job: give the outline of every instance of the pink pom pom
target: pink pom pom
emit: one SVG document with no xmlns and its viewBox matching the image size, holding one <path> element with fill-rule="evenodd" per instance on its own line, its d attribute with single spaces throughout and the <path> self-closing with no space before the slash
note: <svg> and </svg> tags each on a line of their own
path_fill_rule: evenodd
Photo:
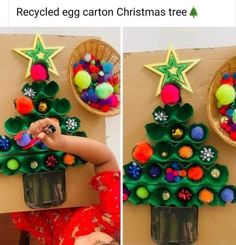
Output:
<svg viewBox="0 0 236 245">
<path fill-rule="evenodd" d="M 48 73 L 47 69 L 43 64 L 37 63 L 35 64 L 31 67 L 31 71 L 30 71 L 32 79 L 35 81 L 40 81 L 48 79 Z"/>
<path fill-rule="evenodd" d="M 176 86 L 173 84 L 167 84 L 163 86 L 161 93 L 161 98 L 164 104 L 177 104 L 179 102 L 180 98 L 180 89 Z"/>
<path fill-rule="evenodd" d="M 118 97 L 117 96 L 113 94 L 113 96 L 112 94 L 110 98 L 111 102 L 111 107 L 115 107 L 114 108 L 118 107 L 119 103 Z"/>
</svg>

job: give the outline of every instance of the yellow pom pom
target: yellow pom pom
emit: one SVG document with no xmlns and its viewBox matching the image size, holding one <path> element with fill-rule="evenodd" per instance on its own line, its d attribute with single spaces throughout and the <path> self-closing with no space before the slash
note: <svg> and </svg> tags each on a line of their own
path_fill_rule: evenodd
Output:
<svg viewBox="0 0 236 245">
<path fill-rule="evenodd" d="M 236 95 L 234 87 L 228 84 L 224 84 L 222 85 L 217 89 L 216 93 L 216 97 L 218 101 L 221 105 L 228 105 L 232 103 L 235 99 L 235 95 Z"/>
</svg>

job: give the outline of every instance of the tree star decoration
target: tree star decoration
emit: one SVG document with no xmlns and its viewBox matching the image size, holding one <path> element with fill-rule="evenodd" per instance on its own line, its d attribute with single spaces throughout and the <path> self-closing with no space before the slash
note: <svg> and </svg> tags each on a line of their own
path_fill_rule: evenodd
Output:
<svg viewBox="0 0 236 245">
<path fill-rule="evenodd" d="M 64 47 L 46 47 L 41 36 L 42 35 L 36 34 L 34 41 L 33 47 L 31 48 L 21 48 L 13 49 L 15 52 L 21 55 L 29 60 L 29 61 L 26 73 L 26 78 L 31 75 L 30 74 L 30 70 L 33 63 L 37 62 L 41 62 L 45 63 L 48 67 L 49 71 L 56 75 L 59 75 L 57 70 L 52 60 L 52 58 L 60 52 Z"/>
<path fill-rule="evenodd" d="M 200 60 L 201 59 L 190 60 L 186 60 L 180 61 L 175 51 L 171 46 L 168 51 L 168 52 L 165 63 L 161 63 L 151 64 L 145 65 L 145 67 L 158 74 L 161 76 L 156 95 L 157 96 L 159 95 L 164 84 L 171 82 L 175 82 L 181 86 L 183 88 L 189 91 L 189 92 L 193 92 L 192 88 L 186 75 L 186 73 L 196 65 Z"/>
</svg>

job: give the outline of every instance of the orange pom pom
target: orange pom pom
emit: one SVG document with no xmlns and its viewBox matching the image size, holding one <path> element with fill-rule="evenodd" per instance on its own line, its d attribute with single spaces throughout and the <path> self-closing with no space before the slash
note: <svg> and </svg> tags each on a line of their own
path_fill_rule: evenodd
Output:
<svg viewBox="0 0 236 245">
<path fill-rule="evenodd" d="M 202 178 L 204 174 L 204 173 L 203 169 L 199 166 L 192 166 L 194 167 L 190 167 L 188 171 L 188 177 L 190 180 L 194 180 L 197 181 L 201 179 L 202 179 Z"/>
<path fill-rule="evenodd" d="M 68 153 L 64 155 L 63 160 L 64 164 L 69 165 L 73 165 L 75 162 L 75 156 L 71 154 Z"/>
<path fill-rule="evenodd" d="M 20 114 L 25 115 L 30 114 L 34 107 L 33 103 L 31 99 L 25 96 L 23 96 L 18 98 L 15 101 L 15 105 L 16 109 Z"/>
<path fill-rule="evenodd" d="M 207 203 L 211 203 L 213 201 L 214 197 L 214 193 L 209 190 L 205 188 L 206 189 L 202 189 L 199 193 L 199 198 L 202 202 Z"/>
<path fill-rule="evenodd" d="M 143 164 L 147 163 L 153 154 L 153 150 L 152 148 L 148 143 L 144 142 L 140 142 L 139 144 L 138 142 L 133 151 L 133 158 Z"/>
<path fill-rule="evenodd" d="M 193 149 L 189 146 L 183 146 L 179 149 L 178 153 L 181 158 L 188 159 L 192 157 L 193 155 Z"/>
</svg>

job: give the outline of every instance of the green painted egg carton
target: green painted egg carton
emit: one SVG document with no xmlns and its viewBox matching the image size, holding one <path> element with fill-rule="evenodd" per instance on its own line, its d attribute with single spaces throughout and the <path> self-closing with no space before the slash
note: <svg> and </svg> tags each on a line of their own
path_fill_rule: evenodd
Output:
<svg viewBox="0 0 236 245">
<path fill-rule="evenodd" d="M 172 105 L 174 106 L 169 105 L 165 105 L 164 107 L 159 106 L 156 108 L 155 109 L 152 114 L 155 121 L 160 124 L 180 123 L 186 122 L 192 117 L 193 113 L 193 109 L 191 105 L 187 103 L 185 103 L 182 107 L 180 104 Z"/>
<path fill-rule="evenodd" d="M 185 206 L 195 206 L 199 207 L 205 204 L 199 199 L 199 192 L 204 189 L 207 189 L 214 193 L 214 199 L 208 204 L 211 206 L 216 206 L 218 205 L 223 206 L 226 204 L 220 197 L 220 193 L 225 187 L 229 187 L 236 193 L 236 186 L 212 186 L 210 187 L 206 185 L 196 186 L 190 186 L 192 187 L 180 184 L 177 188 L 169 185 L 169 184 L 158 187 L 153 185 L 149 185 L 140 182 L 138 186 L 134 186 L 130 183 L 126 183 L 126 187 L 129 189 L 129 194 L 128 201 L 135 205 L 144 204 L 149 204 L 155 206 L 178 206 L 176 207 Z M 191 200 L 184 202 L 180 200 L 177 196 L 178 191 L 182 188 L 187 188 L 191 190 L 192 196 Z M 141 198 L 137 196 L 136 192 L 138 188 L 144 186 L 148 190 L 149 194 L 146 198 Z M 236 203 L 236 196 L 232 202 L 232 203 Z"/>
<path fill-rule="evenodd" d="M 133 177 L 129 173 L 128 168 L 134 163 L 132 162 L 124 166 L 124 172 L 125 174 L 123 178 L 125 183 L 131 184 L 134 186 L 138 186 L 140 182 L 143 183 L 148 183 L 148 185 L 164 186 L 166 185 L 175 186 L 176 188 L 181 184 L 188 186 L 200 186 L 207 183 L 209 187 L 213 186 L 222 186 L 228 182 L 229 174 L 228 168 L 224 165 L 214 164 L 210 167 L 202 166 L 192 163 L 186 166 L 178 162 L 179 168 L 178 172 L 182 170 L 186 171 L 186 176 L 181 177 L 178 182 L 171 181 L 173 182 L 167 180 L 165 175 L 167 169 L 172 167 L 172 164 L 170 163 L 164 166 L 160 163 L 155 163 L 141 166 L 139 165 L 141 169 L 139 177 Z M 188 177 L 188 170 L 195 166 L 200 166 L 204 172 L 203 177 L 198 180 L 193 180 Z M 156 177 L 152 177 L 149 173 L 149 171 L 153 166 L 157 166 L 160 170 L 160 173 Z"/>
<path fill-rule="evenodd" d="M 208 131 L 207 127 L 203 124 L 201 123 L 197 124 L 193 124 L 189 126 L 184 123 L 174 123 L 168 126 L 161 124 L 154 123 L 150 123 L 145 125 L 146 131 L 149 138 L 151 140 L 155 142 L 164 141 L 173 142 L 171 143 L 176 144 L 181 141 L 184 140 L 191 142 L 191 144 L 201 144 L 205 141 L 208 136 Z M 204 133 L 204 137 L 200 140 L 194 140 L 191 136 L 191 131 L 194 127 L 198 127 L 197 126 L 201 127 L 203 129 Z M 173 135 L 173 131 L 176 130 L 182 130 L 182 136 L 181 136 L 174 138 Z"/>
<path fill-rule="evenodd" d="M 26 83 L 21 90 L 24 95 L 31 98 L 32 99 L 36 99 L 41 96 L 49 98 L 53 98 L 57 94 L 59 90 L 59 86 L 55 81 L 51 81 L 48 83 L 45 81 L 41 81 L 39 82 L 33 82 L 32 84 Z"/>
</svg>

